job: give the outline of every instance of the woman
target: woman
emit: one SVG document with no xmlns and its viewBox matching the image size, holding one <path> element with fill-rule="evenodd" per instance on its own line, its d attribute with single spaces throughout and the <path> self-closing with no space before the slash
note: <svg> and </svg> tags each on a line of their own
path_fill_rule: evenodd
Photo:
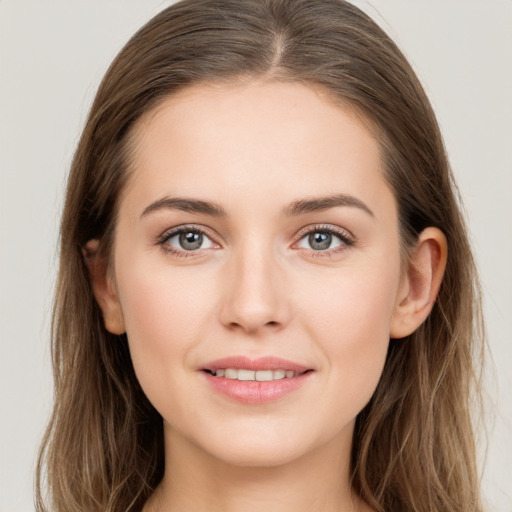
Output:
<svg viewBox="0 0 512 512">
<path fill-rule="evenodd" d="M 53 510 L 281 510 L 481 510 L 468 399 L 473 377 L 472 359 L 481 329 L 474 265 L 437 122 L 421 86 L 399 50 L 369 18 L 351 4 L 337 0 L 189 0 L 172 5 L 144 26 L 118 55 L 101 84 L 73 161 L 62 225 L 61 265 L 54 320 L 55 408 L 41 454 L 40 469 L 46 464 Z"/>
</svg>

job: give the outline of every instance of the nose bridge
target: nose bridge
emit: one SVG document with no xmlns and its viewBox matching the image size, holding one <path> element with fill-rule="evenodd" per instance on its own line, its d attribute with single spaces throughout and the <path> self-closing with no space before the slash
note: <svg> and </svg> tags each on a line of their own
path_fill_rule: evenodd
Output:
<svg viewBox="0 0 512 512">
<path fill-rule="evenodd" d="M 282 291 L 282 272 L 271 241 L 253 237 L 242 242 L 233 249 L 227 268 L 228 275 L 226 281 L 227 285 L 223 295 L 222 314 L 222 322 L 229 327 L 237 327 L 249 332 L 257 331 L 266 326 L 275 328 L 285 322 L 285 312 L 286 308 Z"/>
</svg>

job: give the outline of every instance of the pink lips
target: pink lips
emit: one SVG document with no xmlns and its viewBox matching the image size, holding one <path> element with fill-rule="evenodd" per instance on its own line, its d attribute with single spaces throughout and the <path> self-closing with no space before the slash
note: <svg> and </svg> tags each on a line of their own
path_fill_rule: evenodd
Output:
<svg viewBox="0 0 512 512">
<path fill-rule="evenodd" d="M 264 357 L 253 359 L 242 356 L 234 356 L 213 361 L 205 365 L 203 373 L 205 379 L 214 390 L 232 399 L 244 404 L 262 404 L 274 401 L 301 387 L 313 373 L 310 368 L 290 361 L 274 357 Z M 263 370 L 278 370 L 293 371 L 297 376 L 267 381 L 247 381 L 215 376 L 207 371 L 214 372 L 219 369 L 228 369 L 226 368 L 252 370 L 256 371 Z"/>
</svg>

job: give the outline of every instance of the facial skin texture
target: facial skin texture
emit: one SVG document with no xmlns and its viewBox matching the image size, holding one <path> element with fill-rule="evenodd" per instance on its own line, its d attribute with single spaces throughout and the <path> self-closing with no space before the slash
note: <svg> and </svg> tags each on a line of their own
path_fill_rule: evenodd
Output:
<svg viewBox="0 0 512 512">
<path fill-rule="evenodd" d="M 110 274 L 100 264 L 92 271 L 96 296 L 102 308 L 107 329 L 119 333 L 126 331 L 136 374 L 145 392 L 165 421 L 166 475 L 159 491 L 163 510 L 202 510 L 201 503 L 212 510 L 332 510 L 352 510 L 359 502 L 350 499 L 349 458 L 354 419 L 371 397 L 381 375 L 390 337 L 402 337 L 413 331 L 429 313 L 441 278 L 447 248 L 441 233 L 432 229 L 423 234 L 416 251 L 418 264 L 402 271 L 395 199 L 382 174 L 378 142 L 355 114 L 334 104 L 323 91 L 292 83 L 252 82 L 247 84 L 197 85 L 172 96 L 135 124 L 136 145 L 131 164 L 132 175 L 122 195 Z M 204 369 L 210 361 L 230 356 L 278 356 L 312 369 L 304 385 L 276 400 L 261 404 L 244 404 L 216 392 L 206 381 Z M 160 206 L 143 214 L 148 207 L 163 198 L 181 198 L 211 202 L 224 209 L 224 217 Z M 294 202 L 343 194 L 361 202 L 291 215 L 282 212 Z M 196 227 L 207 233 L 201 250 L 190 251 L 180 248 L 177 236 L 162 245 L 162 236 L 178 226 Z M 312 250 L 307 234 L 334 228 L 351 243 L 334 237 L 328 250 Z M 170 244 L 181 256 L 165 250 Z"/>
</svg>

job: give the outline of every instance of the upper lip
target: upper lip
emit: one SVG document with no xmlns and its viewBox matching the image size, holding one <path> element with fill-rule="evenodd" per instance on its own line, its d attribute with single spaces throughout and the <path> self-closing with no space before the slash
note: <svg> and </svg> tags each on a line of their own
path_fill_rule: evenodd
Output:
<svg viewBox="0 0 512 512">
<path fill-rule="evenodd" d="M 236 369 L 244 369 L 257 371 L 262 370 L 291 370 L 298 373 L 302 373 L 312 368 L 281 358 L 271 356 L 267 356 L 255 358 L 251 358 L 244 356 L 232 356 L 230 357 L 222 358 L 208 363 L 201 369 L 213 371 L 220 369 L 225 369 L 229 368 Z"/>
</svg>

